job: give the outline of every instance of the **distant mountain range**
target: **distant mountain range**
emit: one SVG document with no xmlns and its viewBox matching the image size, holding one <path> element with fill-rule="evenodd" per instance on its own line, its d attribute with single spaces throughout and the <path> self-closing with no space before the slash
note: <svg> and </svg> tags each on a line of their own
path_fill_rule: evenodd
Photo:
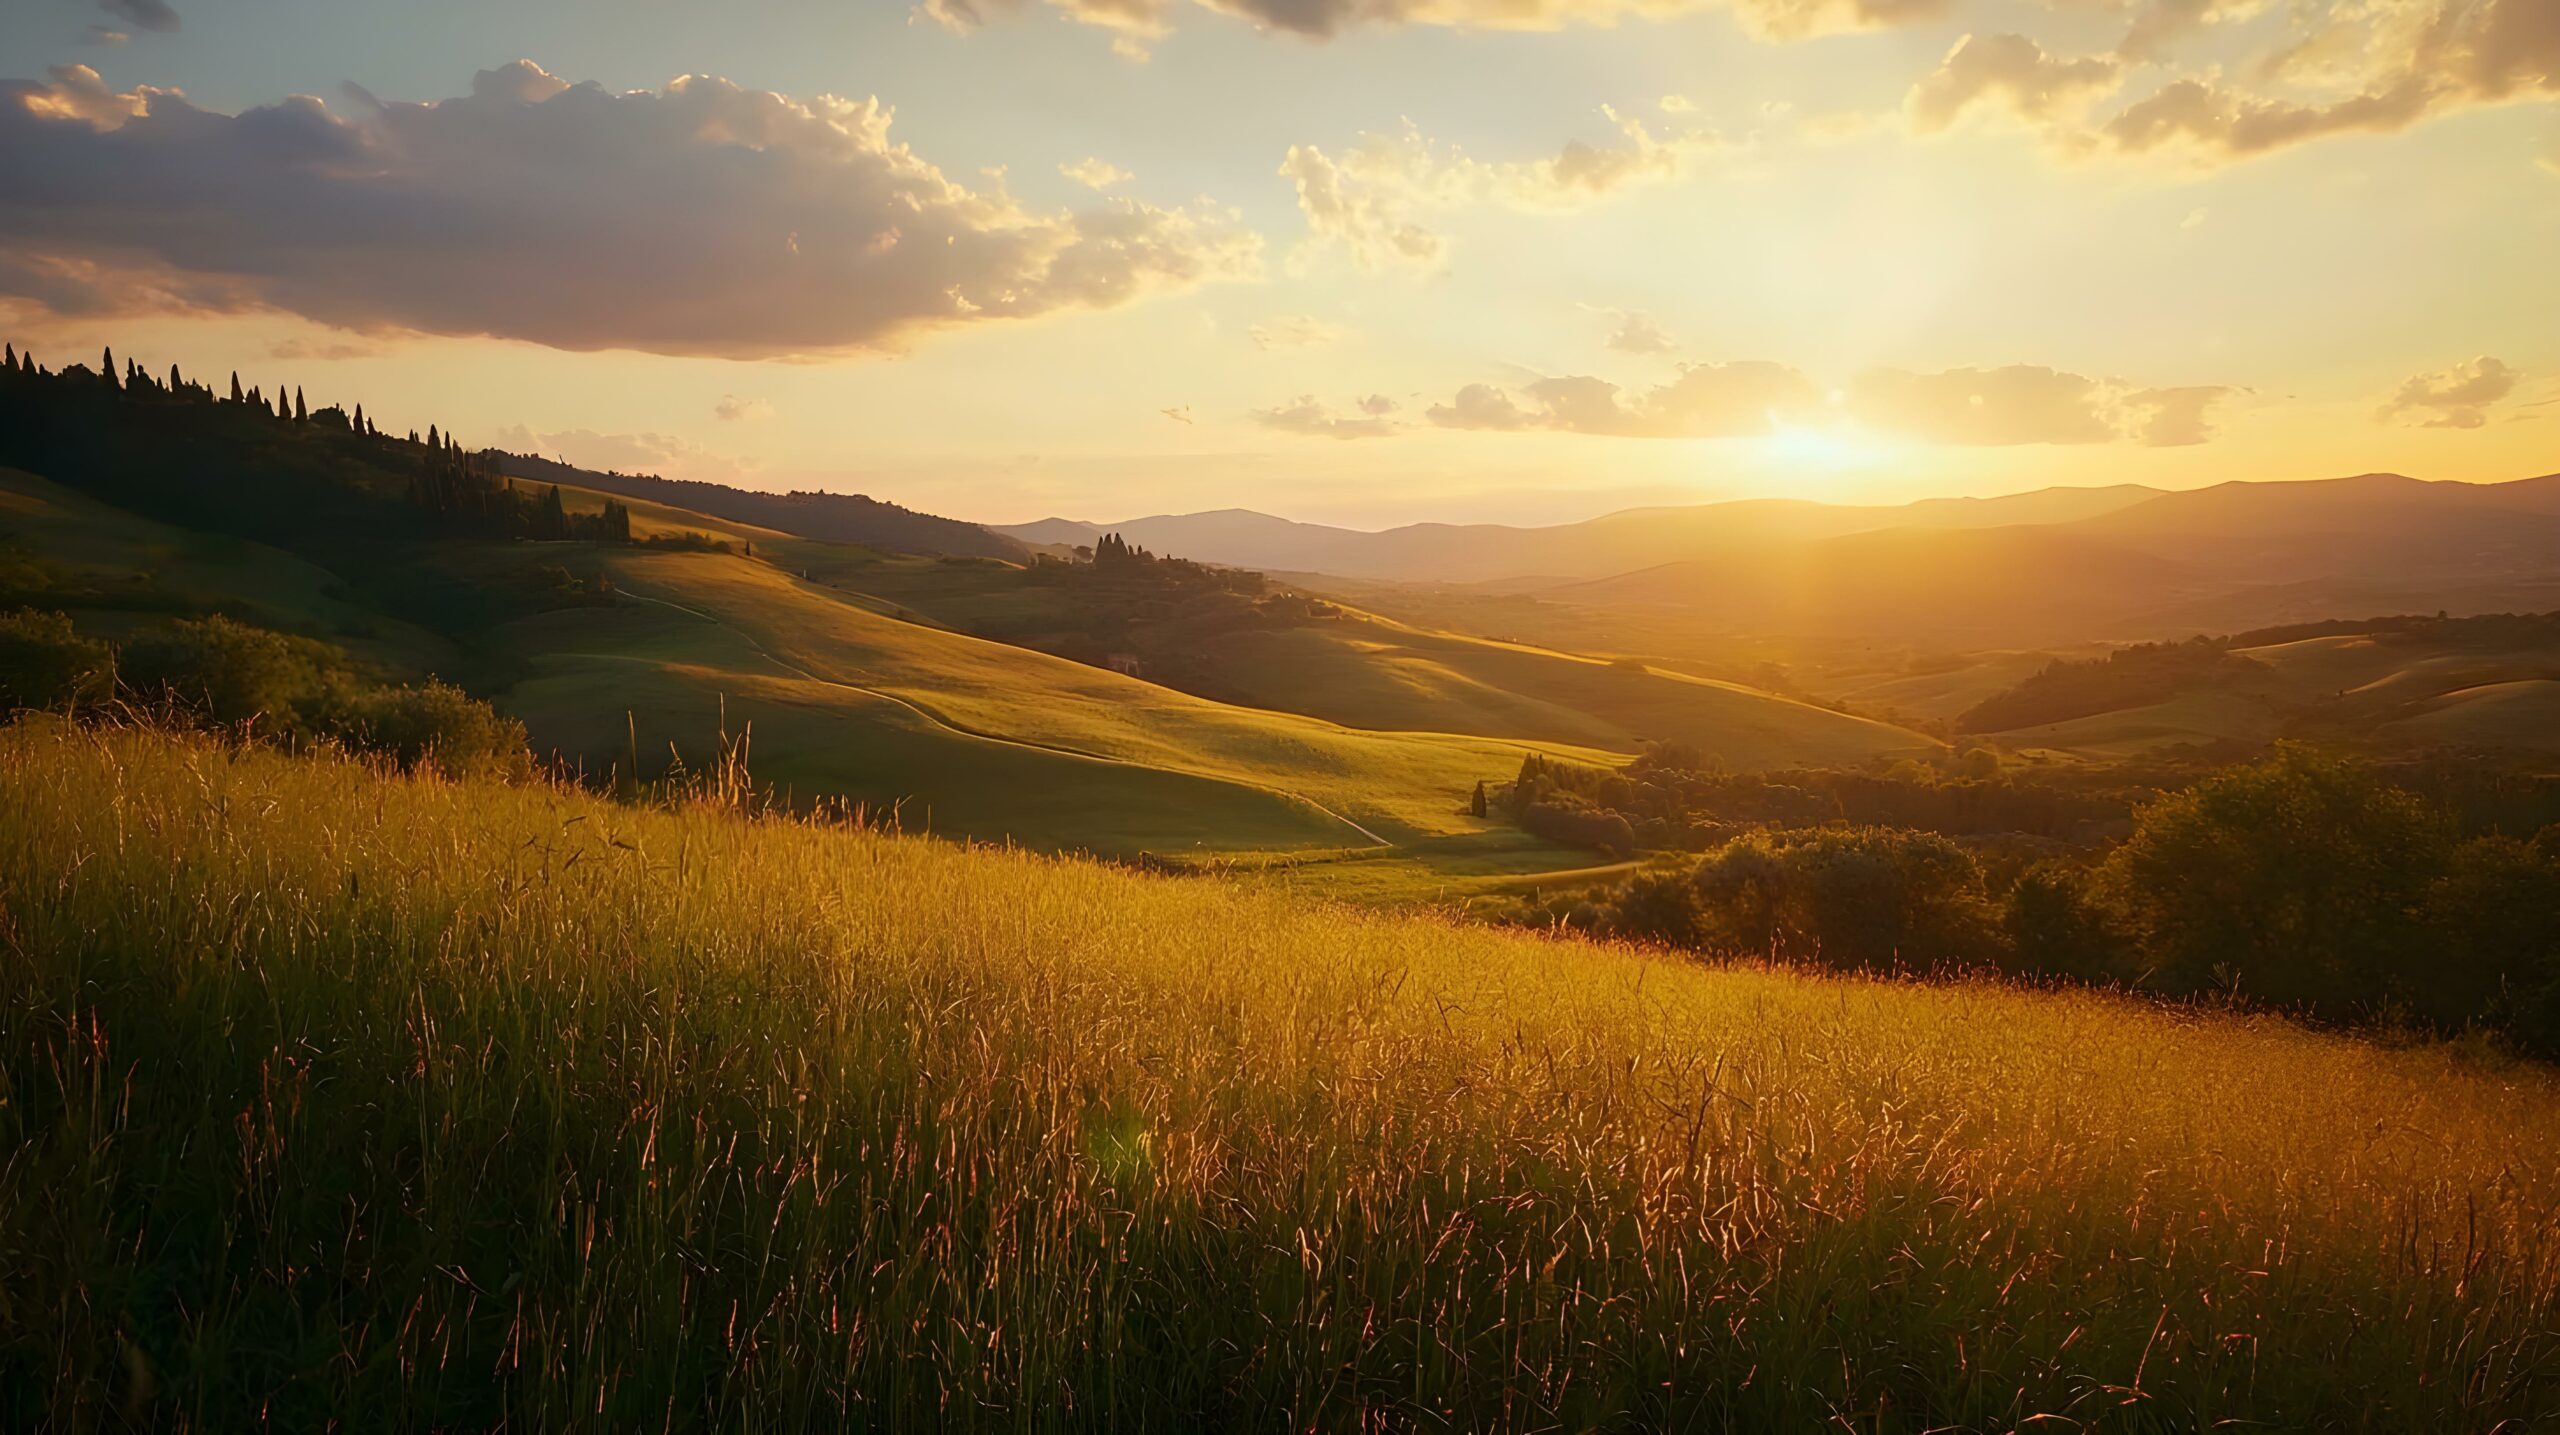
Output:
<svg viewBox="0 0 2560 1435">
<path fill-rule="evenodd" d="M 1154 549 L 1209 561 L 1358 578 L 1453 584 L 1502 582 L 1551 602 L 1600 610 L 1642 609 L 1683 615 L 1717 631 L 2014 643 L 2170 636 L 2368 612 L 2485 612 L 2560 608 L 2560 475 L 2487 485 L 2372 474 L 2328 480 L 2232 483 L 2171 493 L 2135 486 L 2047 489 L 2010 497 L 1865 508 L 1773 499 L 1631 511 L 1555 528 L 1419 525 L 1373 533 L 1294 523 L 1240 511 L 1140 520 L 1108 527 Z M 1080 541 L 1103 527 L 1057 521 L 1002 530 L 1032 542 Z"/>
<path fill-rule="evenodd" d="M 1933 499 L 1900 506 L 1835 505 L 1803 500 L 1767 499 L 1627 510 L 1574 524 L 1541 527 L 1424 523 L 1375 532 L 1291 521 L 1244 509 L 1151 517 L 1107 524 L 1053 518 L 1020 525 L 991 525 L 992 531 L 1035 545 L 1083 546 L 1112 531 L 1159 553 L 1266 571 L 1318 573 L 1341 577 L 1443 583 L 1539 578 L 1604 578 L 1748 544 L 1820 539 L 1875 529 L 1910 527 L 1939 529 L 2058 523 L 2113 512 L 2160 496 L 2159 491 L 2135 485 L 2096 488 L 2053 488 L 1998 498 Z"/>
</svg>

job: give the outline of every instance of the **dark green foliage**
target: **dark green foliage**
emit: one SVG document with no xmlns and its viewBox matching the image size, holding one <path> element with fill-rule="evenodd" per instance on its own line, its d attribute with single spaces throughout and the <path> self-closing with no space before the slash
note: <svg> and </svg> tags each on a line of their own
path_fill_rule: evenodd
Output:
<svg viewBox="0 0 2560 1435">
<path fill-rule="evenodd" d="M 1940 836 L 1872 828 L 1845 828 L 1740 838 L 1700 860 L 1689 877 L 1697 902 L 1702 940 L 1711 949 L 1743 953 L 1759 952 L 1843 968 L 1872 970 L 1966 966 L 1992 955 L 1993 916 L 1980 866 L 1963 848 Z"/>
<path fill-rule="evenodd" d="M 64 613 L 23 610 L 0 615 L 0 714 L 24 708 L 59 708 L 106 696 L 112 684 L 113 654 L 106 644 L 82 638 Z"/>
<path fill-rule="evenodd" d="M 2121 912 L 2162 982 L 2178 990 L 2228 989 L 2334 1016 L 2348 1016 L 2398 985 L 2400 961 L 2415 943 L 2419 905 L 2449 859 L 2450 825 L 2413 795 L 2383 783 L 2363 767 L 2287 746 L 2263 762 L 2220 774 L 2144 808 L 2133 837 L 2107 860 L 2102 879 L 2111 905 Z"/>
<path fill-rule="evenodd" d="M 2000 732 L 2063 721 L 2157 703 L 2192 688 L 2243 680 L 2264 671 L 2263 665 L 2228 651 L 2229 640 L 2199 637 L 2185 642 L 2135 645 L 2092 660 L 2057 660 L 2018 685 L 1975 705 L 1957 719 L 1957 730 L 1965 732 Z"/>
<path fill-rule="evenodd" d="M 495 453 L 489 458 L 501 471 L 516 478 L 568 484 L 653 502 L 813 539 L 859 544 L 895 552 L 993 557 L 1015 562 L 1027 561 L 1030 552 L 1020 543 L 972 524 L 918 512 L 860 495 L 817 492 L 765 493 L 706 482 L 583 470 L 535 456 Z"/>
<path fill-rule="evenodd" d="M 118 676 L 127 690 L 146 705 L 167 704 L 200 720 L 222 725 L 257 724 L 270 730 L 304 734 L 315 730 L 329 686 L 336 676 L 336 655 L 323 646 L 215 616 L 199 620 L 183 620 L 139 635 L 122 648 Z"/>
<path fill-rule="evenodd" d="M 2019 875 L 2001 906 L 2002 965 L 2020 975 L 2065 977 L 2100 983 L 2130 975 L 2132 953 L 2106 908 L 2098 902 L 2086 870 L 2061 860 L 2036 864 Z"/>
<path fill-rule="evenodd" d="M 338 704 L 330 715 L 333 734 L 354 749 L 388 756 L 405 770 L 428 765 L 451 776 L 516 778 L 530 773 L 527 737 L 522 722 L 496 714 L 489 706 L 446 684 L 432 681 L 420 686 L 384 688 L 354 694 Z"/>
<path fill-rule="evenodd" d="M 2548 832 L 2535 843 L 2500 837 L 2475 839 L 2454 849 L 2422 901 L 2419 925 L 2425 935 L 2407 977 L 2412 1006 L 2437 1025 L 2449 1028 L 2485 1016 L 2535 1053 L 2560 1059 L 2560 832 Z"/>
</svg>

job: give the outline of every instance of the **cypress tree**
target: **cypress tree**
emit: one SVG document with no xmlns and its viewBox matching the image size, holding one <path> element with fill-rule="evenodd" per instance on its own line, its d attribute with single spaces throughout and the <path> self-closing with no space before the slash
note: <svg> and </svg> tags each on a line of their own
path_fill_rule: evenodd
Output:
<svg viewBox="0 0 2560 1435">
<path fill-rule="evenodd" d="M 5 366 L 7 370 L 14 373 L 17 369 L 17 355 L 13 344 L 6 344 Z"/>
<path fill-rule="evenodd" d="M 103 351 L 101 372 L 109 389 L 113 391 L 120 389 L 116 368 L 113 359 L 111 346 Z"/>
<path fill-rule="evenodd" d="M 1488 799 L 1486 783 L 1480 778 L 1475 786 L 1470 808 L 1472 817 L 1482 819 L 1488 816 Z"/>
<path fill-rule="evenodd" d="M 183 378 L 178 365 L 173 362 L 170 370 L 168 384 L 170 391 L 174 394 L 181 392 L 184 386 Z"/>
<path fill-rule="evenodd" d="M 303 392 L 298 385 L 294 392 L 294 412 L 293 417 L 298 421 L 307 421 L 308 413 L 304 398 Z"/>
<path fill-rule="evenodd" d="M 236 403 L 244 402 L 244 394 L 236 369 L 231 373 L 230 396 L 230 401 Z"/>
<path fill-rule="evenodd" d="M 439 431 L 436 425 L 431 424 L 426 441 L 429 448 L 439 450 L 443 447 Z"/>
</svg>

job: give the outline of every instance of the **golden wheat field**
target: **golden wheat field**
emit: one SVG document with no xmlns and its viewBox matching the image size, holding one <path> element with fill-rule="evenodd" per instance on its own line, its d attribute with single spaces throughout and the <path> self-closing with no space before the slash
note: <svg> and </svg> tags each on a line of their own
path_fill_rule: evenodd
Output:
<svg viewBox="0 0 2560 1435">
<path fill-rule="evenodd" d="M 1286 893 L 684 806 L 645 810 L 553 788 L 466 785 L 187 739 L 28 720 L 0 731 L 0 1303 L 0 1423 L 15 1428 L 852 1428 L 1970 1430 L 2531 1430 L 2560 1417 L 2560 1086 L 2547 1074 L 2079 992 L 1818 979 L 1334 908 Z"/>
</svg>

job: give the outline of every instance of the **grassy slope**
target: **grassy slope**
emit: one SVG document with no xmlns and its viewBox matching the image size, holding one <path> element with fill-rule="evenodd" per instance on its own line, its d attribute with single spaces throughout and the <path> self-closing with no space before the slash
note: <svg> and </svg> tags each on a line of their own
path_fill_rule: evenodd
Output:
<svg viewBox="0 0 2560 1435">
<path fill-rule="evenodd" d="M 1351 727 L 1383 731 L 1434 731 L 1630 752 L 1655 741 L 1687 743 L 1738 768 L 1854 763 L 1883 753 L 1916 751 L 1933 745 L 1925 736 L 1741 686 L 1633 664 L 1622 665 L 1541 647 L 1429 628 L 1355 610 L 1348 620 L 1283 629 L 1221 633 L 1203 641 L 1201 659 L 1214 663 L 1221 694 L 1254 707 L 1302 714 Z M 1066 596 L 1056 589 L 1024 584 L 1009 570 L 904 561 L 837 573 L 830 580 L 951 627 L 1003 637 L 1058 625 Z"/>
<path fill-rule="evenodd" d="M 929 718 L 958 731 L 1273 791 L 1316 803 L 1391 842 L 1482 831 L 1461 809 L 1476 780 L 1508 778 L 1525 749 L 1518 744 L 1431 733 L 1371 733 L 1291 715 L 1226 706 L 1035 652 L 887 618 L 764 565 L 718 555 L 617 553 L 604 558 L 625 594 L 676 605 L 743 637 L 766 657 L 754 670 L 800 674 L 897 698 Z M 941 776 L 977 783 L 979 773 L 915 773 L 920 785 Z M 1611 761 L 1606 753 L 1564 748 L 1563 755 L 1590 762 Z M 1331 846 L 1367 845 L 1346 825 Z"/>
<path fill-rule="evenodd" d="M 2278 736 L 2295 714 L 2315 714 L 2337 730 L 2464 747 L 2530 749 L 2559 747 L 2550 692 L 2560 689 L 2560 653 L 2544 647 L 2435 650 L 2423 644 L 2344 633 L 2234 650 L 2265 671 L 2179 694 L 2158 704 L 1996 734 L 2004 744 L 2102 757 L 2126 756 L 2148 748 L 2227 739 L 2258 743 Z"/>
<path fill-rule="evenodd" d="M 167 618 L 219 611 L 283 631 L 325 638 L 397 670 L 429 670 L 451 655 L 444 643 L 421 630 L 385 619 L 347 600 L 338 578 L 321 568 L 263 544 L 158 524 L 33 475 L 0 467 L 0 552 L 31 561 L 47 578 L 48 591 L 33 596 L 72 612 L 86 630 L 117 635 Z"/>
<path fill-rule="evenodd" d="M 1283 894 L 843 832 L 634 811 L 571 795 L 376 778 L 347 765 L 38 725 L 0 731 L 0 1268 L 0 1424 L 80 1426 L 132 1414 L 171 1425 L 425 1428 L 987 1426 L 1920 1429 L 2525 1429 L 2560 1417 L 2555 1083 L 2258 1023 L 2176 1016 L 2105 997 L 1800 979 L 1307 905 Z"/>
<path fill-rule="evenodd" d="M 2472 747 L 2495 747 L 2560 751 L 2560 680 L 2537 678 L 2480 684 L 2456 690 L 2421 705 L 2413 715 L 2386 725 L 2383 730 L 2435 743 Z"/>
</svg>

